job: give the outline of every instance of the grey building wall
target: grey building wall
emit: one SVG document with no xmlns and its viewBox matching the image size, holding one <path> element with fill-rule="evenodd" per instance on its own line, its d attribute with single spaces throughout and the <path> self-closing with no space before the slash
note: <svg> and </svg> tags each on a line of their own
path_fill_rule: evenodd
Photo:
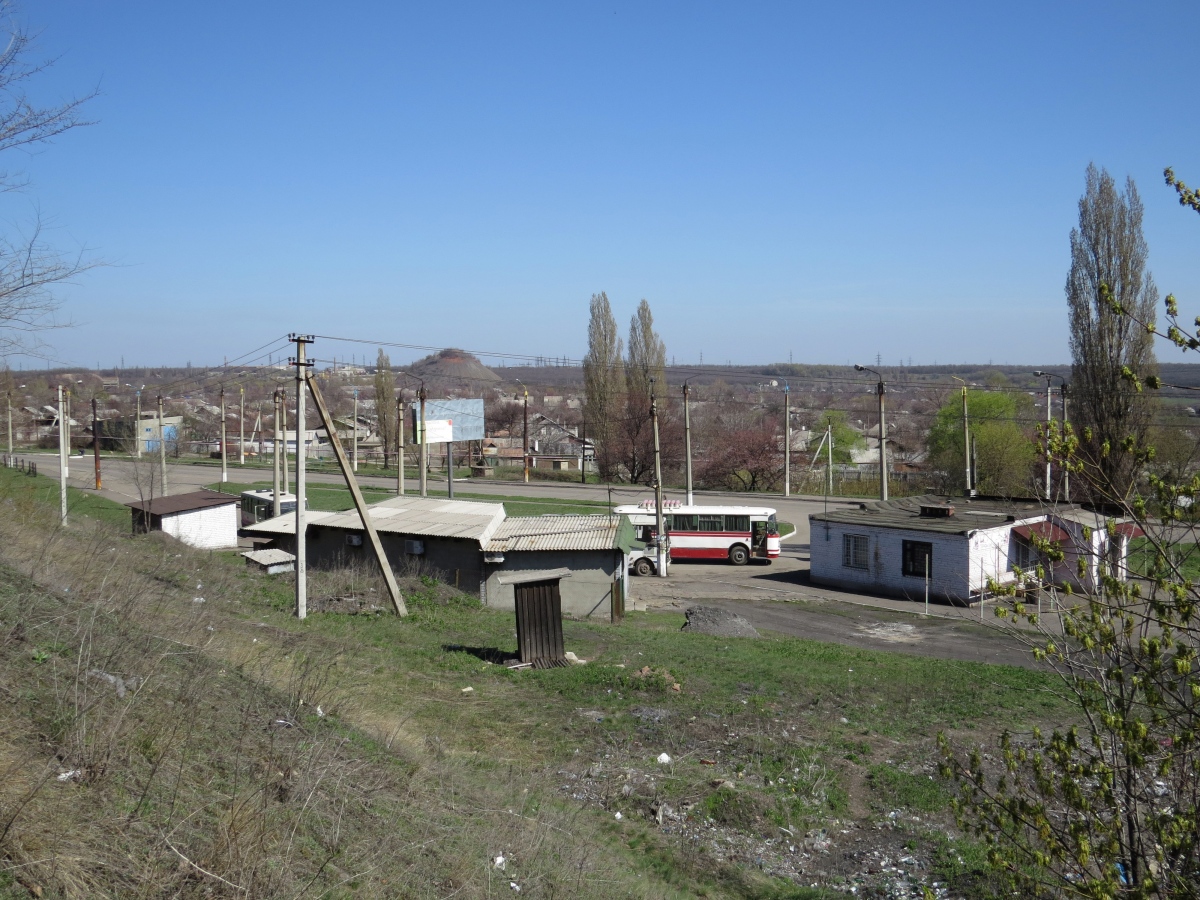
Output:
<svg viewBox="0 0 1200 900">
<path fill-rule="evenodd" d="M 379 536 L 386 555 L 394 571 L 402 573 L 414 566 L 420 566 L 422 571 L 434 574 L 470 593 L 477 593 L 482 577 L 482 556 L 478 540 L 404 535 L 380 531 Z M 353 562 L 375 565 L 369 540 L 364 532 L 310 524 L 308 528 L 307 565 L 314 568 L 331 568 Z M 295 554 L 295 541 L 293 536 L 285 534 L 270 544 Z M 404 549 L 407 540 L 422 541 L 425 553 L 411 556 Z M 363 543 L 357 546 L 347 543 L 347 535 L 359 537 Z"/>
<path fill-rule="evenodd" d="M 488 607 L 505 610 L 515 610 L 515 586 L 500 584 L 498 576 L 523 571 L 567 568 L 571 570 L 571 575 L 562 579 L 560 585 L 562 614 L 576 618 L 585 618 L 591 616 L 609 617 L 613 585 L 615 579 L 626 579 L 624 555 L 619 549 L 581 551 L 532 551 L 506 552 L 503 565 L 486 564 L 481 598 Z"/>
</svg>

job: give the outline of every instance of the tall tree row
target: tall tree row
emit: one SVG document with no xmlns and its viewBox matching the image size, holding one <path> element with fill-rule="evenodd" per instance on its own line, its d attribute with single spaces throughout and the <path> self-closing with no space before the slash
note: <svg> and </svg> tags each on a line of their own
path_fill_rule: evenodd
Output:
<svg viewBox="0 0 1200 900">
<path fill-rule="evenodd" d="M 1088 481 L 1092 494 L 1114 499 L 1125 497 L 1137 476 L 1133 454 L 1126 448 L 1128 438 L 1138 445 L 1144 442 L 1151 418 L 1150 399 L 1125 379 L 1125 373 L 1154 374 L 1153 337 L 1142 324 L 1154 321 L 1159 291 L 1146 267 L 1148 250 L 1142 231 L 1143 205 L 1131 178 L 1121 192 L 1109 172 L 1089 165 L 1086 175 L 1086 190 L 1079 202 L 1079 226 L 1070 235 L 1071 265 L 1066 285 L 1072 357 L 1071 398 L 1081 454 L 1090 464 Z"/>
</svg>

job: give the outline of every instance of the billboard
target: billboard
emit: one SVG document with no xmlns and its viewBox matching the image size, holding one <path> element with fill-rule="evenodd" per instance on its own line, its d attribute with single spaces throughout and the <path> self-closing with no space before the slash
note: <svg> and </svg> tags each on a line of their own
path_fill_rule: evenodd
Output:
<svg viewBox="0 0 1200 900">
<path fill-rule="evenodd" d="M 436 443 L 483 440 L 485 436 L 484 419 L 484 401 L 480 399 L 462 400 L 426 400 L 425 415 L 427 434 L 427 443 Z M 420 411 L 419 403 L 414 403 L 411 408 L 410 419 L 413 443 L 419 443 Z"/>
</svg>

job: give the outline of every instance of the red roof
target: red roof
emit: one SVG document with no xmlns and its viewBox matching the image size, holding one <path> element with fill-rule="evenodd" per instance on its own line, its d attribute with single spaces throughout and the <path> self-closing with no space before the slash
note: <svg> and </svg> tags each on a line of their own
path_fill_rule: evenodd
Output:
<svg viewBox="0 0 1200 900">
<path fill-rule="evenodd" d="M 1131 539 L 1134 538 L 1144 536 L 1145 532 L 1136 523 L 1130 522 L 1123 522 L 1116 525 L 1115 529 L 1116 533 Z"/>
<path fill-rule="evenodd" d="M 1039 538 L 1060 543 L 1069 539 L 1069 534 L 1063 529 L 1049 521 L 1043 521 L 1036 523 L 1014 527 L 1013 532 L 1027 539 L 1036 535 Z"/>
</svg>

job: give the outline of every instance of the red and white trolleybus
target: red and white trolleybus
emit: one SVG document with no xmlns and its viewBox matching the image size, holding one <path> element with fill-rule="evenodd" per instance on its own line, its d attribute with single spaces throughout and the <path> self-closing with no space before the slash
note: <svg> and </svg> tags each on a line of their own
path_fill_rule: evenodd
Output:
<svg viewBox="0 0 1200 900">
<path fill-rule="evenodd" d="M 676 501 L 667 500 L 663 505 L 664 524 L 669 536 L 670 557 L 672 561 L 695 559 L 725 559 L 735 565 L 745 565 L 752 557 L 771 561 L 780 555 L 780 541 L 775 510 L 771 508 L 742 506 L 685 506 Z M 656 514 L 653 500 L 647 500 L 636 506 L 617 506 L 614 512 L 629 516 L 640 540 L 652 541 L 656 530 Z M 653 573 L 653 564 L 649 558 L 635 560 L 635 572 L 646 575 Z"/>
</svg>

